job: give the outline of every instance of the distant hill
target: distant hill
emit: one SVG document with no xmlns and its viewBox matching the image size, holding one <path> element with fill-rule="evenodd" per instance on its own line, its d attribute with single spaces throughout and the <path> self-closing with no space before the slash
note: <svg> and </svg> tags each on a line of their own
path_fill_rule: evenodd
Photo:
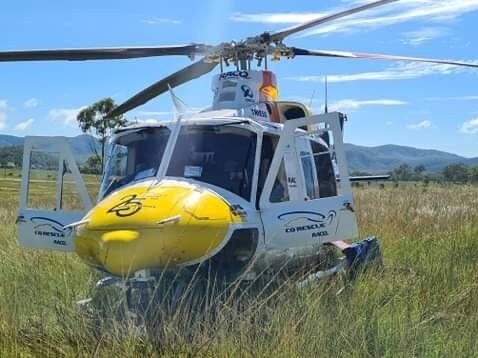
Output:
<svg viewBox="0 0 478 358">
<path fill-rule="evenodd" d="M 101 147 L 99 143 L 90 135 L 83 134 L 78 136 L 67 138 L 73 153 L 78 162 L 83 163 L 92 155 L 96 152 L 99 153 L 101 152 Z M 19 137 L 7 135 L 0 135 L 0 150 L 5 147 L 14 146 L 23 146 L 24 142 L 24 137 Z"/>
<path fill-rule="evenodd" d="M 78 161 L 84 162 L 92 155 L 96 153 L 101 154 L 101 146 L 97 140 L 92 136 L 83 134 L 75 137 L 69 138 L 69 142 L 73 152 Z"/>
<path fill-rule="evenodd" d="M 11 146 L 19 145 L 23 145 L 23 137 L 19 137 L 8 135 L 0 135 L 0 147 Z"/>
<path fill-rule="evenodd" d="M 410 147 L 394 145 L 387 145 L 372 147 L 367 147 L 350 144 L 345 144 L 348 162 L 351 171 L 365 171 L 373 173 L 389 171 L 403 163 L 409 164 L 412 168 L 420 164 L 424 165 L 427 171 L 435 172 L 452 163 L 463 163 L 469 165 L 478 165 L 478 158 L 466 158 L 458 155 L 436 150 L 420 149 Z"/>
<path fill-rule="evenodd" d="M 372 147 L 367 147 L 350 144 L 345 145 L 350 171 L 363 171 L 371 173 L 384 173 L 390 171 L 403 163 L 409 164 L 412 168 L 420 164 L 424 165 L 427 171 L 435 172 L 440 170 L 448 164 L 457 163 L 463 163 L 469 165 L 478 165 L 478 158 L 466 158 L 458 155 L 436 150 L 419 149 L 410 147 L 394 145 L 387 145 Z M 80 163 L 85 162 L 87 158 L 93 154 L 95 149 L 99 154 L 101 150 L 99 144 L 91 135 L 79 135 L 68 139 L 74 155 Z M 0 148 L 5 147 L 23 145 L 24 138 L 6 135 L 0 135 Z"/>
</svg>

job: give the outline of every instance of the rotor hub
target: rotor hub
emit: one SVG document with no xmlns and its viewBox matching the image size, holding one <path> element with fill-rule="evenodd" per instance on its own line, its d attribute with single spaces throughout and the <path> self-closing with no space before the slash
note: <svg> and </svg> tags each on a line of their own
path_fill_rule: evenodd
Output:
<svg viewBox="0 0 478 358">
<path fill-rule="evenodd" d="M 201 54 L 205 56 L 208 62 L 215 63 L 223 63 L 227 66 L 234 64 L 240 70 L 246 70 L 250 69 L 250 63 L 254 60 L 258 60 L 258 66 L 260 66 L 263 60 L 271 55 L 273 60 L 278 60 L 282 57 L 292 58 L 294 55 L 293 48 L 289 48 L 280 41 L 273 42 L 271 33 L 266 32 L 259 36 L 249 37 L 244 40 L 238 41 L 225 42 L 211 48 L 204 46 L 200 47 Z"/>
</svg>

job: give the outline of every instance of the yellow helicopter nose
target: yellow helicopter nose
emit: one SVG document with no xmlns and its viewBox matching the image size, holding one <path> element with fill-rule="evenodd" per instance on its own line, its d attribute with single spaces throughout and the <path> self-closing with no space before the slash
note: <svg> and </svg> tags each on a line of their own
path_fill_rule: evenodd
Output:
<svg viewBox="0 0 478 358">
<path fill-rule="evenodd" d="M 236 214 L 225 200 L 210 190 L 203 190 L 186 183 L 172 183 L 164 182 L 152 187 L 134 187 L 126 188 L 111 195 L 97 205 L 86 218 L 85 224 L 78 227 L 75 236 L 75 250 L 80 257 L 91 264 L 104 269 L 114 274 L 124 276 L 142 269 L 174 266 L 198 260 L 213 253 L 225 239 L 230 224 L 242 221 L 241 217 Z"/>
</svg>

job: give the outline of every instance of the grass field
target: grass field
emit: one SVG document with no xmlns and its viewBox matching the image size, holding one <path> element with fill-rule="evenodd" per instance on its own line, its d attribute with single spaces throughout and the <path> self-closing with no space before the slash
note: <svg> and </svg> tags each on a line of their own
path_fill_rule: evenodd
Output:
<svg viewBox="0 0 478 358">
<path fill-rule="evenodd" d="M 381 238 L 385 268 L 384 273 L 364 274 L 351 284 L 339 279 L 298 290 L 291 284 L 283 288 L 274 300 L 255 302 L 251 308 L 229 319 L 198 325 L 193 335 L 188 337 L 174 325 L 167 331 L 163 352 L 164 356 L 254 357 L 478 357 L 478 225 L 478 188 L 469 186 L 423 187 L 408 186 L 396 188 L 367 187 L 356 189 L 355 193 L 362 237 L 373 233 Z M 72 255 L 34 252 L 20 249 L 16 243 L 15 221 L 19 191 L 19 178 L 0 179 L 0 335 L 0 356 L 102 356 L 150 356 L 156 352 L 149 341 L 136 335 L 134 330 L 111 324 L 100 333 L 93 329 L 91 319 L 77 311 L 74 301 L 90 296 L 96 276 Z M 40 186 L 33 194 L 32 200 L 45 201 L 45 195 Z M 222 307 L 230 313 L 234 308 Z M 95 190 L 92 181 L 88 189 Z"/>
</svg>

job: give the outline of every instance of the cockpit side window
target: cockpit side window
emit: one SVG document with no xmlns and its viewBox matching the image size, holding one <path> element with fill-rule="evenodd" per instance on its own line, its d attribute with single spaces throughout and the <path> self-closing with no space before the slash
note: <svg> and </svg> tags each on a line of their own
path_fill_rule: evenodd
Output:
<svg viewBox="0 0 478 358">
<path fill-rule="evenodd" d="M 259 203 L 260 197 L 262 193 L 266 178 L 269 171 L 272 160 L 279 137 L 274 135 L 263 133 L 261 153 L 259 167 L 259 172 L 257 188 L 256 207 L 259 208 Z"/>
<path fill-rule="evenodd" d="M 287 179 L 286 171 L 283 157 L 282 160 L 271 192 L 270 199 L 269 197 L 271 203 L 276 203 L 288 201 L 290 200 Z"/>
<path fill-rule="evenodd" d="M 318 181 L 313 154 L 309 145 L 309 140 L 302 138 L 298 138 L 300 146 L 297 148 L 300 160 L 305 187 L 305 192 L 308 200 L 318 199 L 320 197 L 319 190 Z"/>
<path fill-rule="evenodd" d="M 335 173 L 329 149 L 325 146 L 315 141 L 310 141 L 312 148 L 317 175 L 319 188 L 319 194 L 320 198 L 330 197 L 337 196 L 337 190 Z"/>
<path fill-rule="evenodd" d="M 236 194 L 249 201 L 251 194 L 251 187 L 254 168 L 254 161 L 256 150 L 257 137 L 255 133 L 243 128 L 239 128 L 231 126 L 191 125 L 182 127 L 176 143 L 166 175 L 168 176 L 189 178 L 217 186 Z"/>
<path fill-rule="evenodd" d="M 279 136 L 268 133 L 263 133 L 261 155 L 260 159 L 256 201 L 256 207 L 259 208 L 259 202 L 264 186 L 279 139 Z M 289 201 L 289 196 L 285 168 L 282 160 L 271 194 L 270 201 L 273 202 Z"/>
</svg>

